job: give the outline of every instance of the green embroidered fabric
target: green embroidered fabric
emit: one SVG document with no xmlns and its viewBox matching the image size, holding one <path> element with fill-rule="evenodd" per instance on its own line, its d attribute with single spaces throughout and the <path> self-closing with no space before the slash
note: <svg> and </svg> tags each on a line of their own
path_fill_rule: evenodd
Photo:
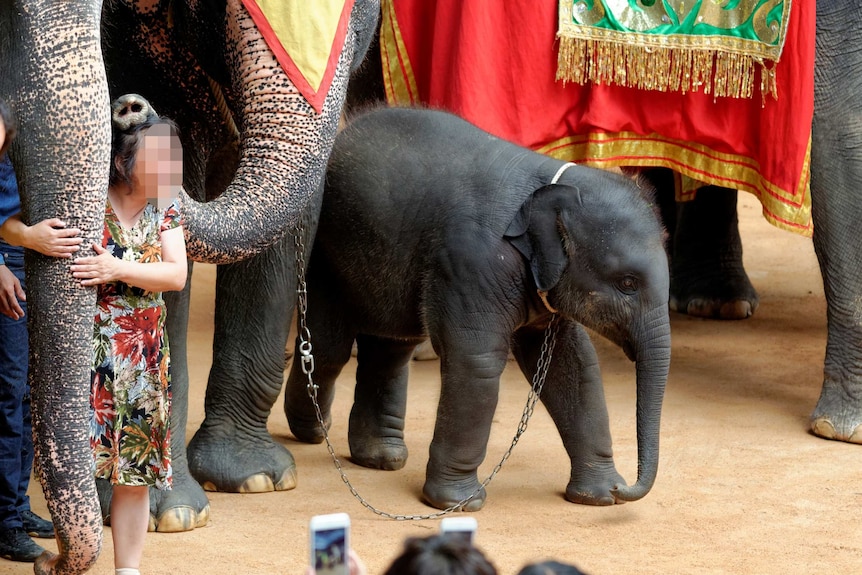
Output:
<svg viewBox="0 0 862 575">
<path fill-rule="evenodd" d="M 749 97 L 754 83 L 755 64 L 760 64 L 762 73 L 761 87 L 766 92 L 774 90 L 774 81 L 767 66 L 779 61 L 783 47 L 791 6 L 790 0 L 559 0 L 559 42 L 558 79 L 583 83 L 590 80 L 651 89 L 712 90 L 718 95 Z"/>
</svg>

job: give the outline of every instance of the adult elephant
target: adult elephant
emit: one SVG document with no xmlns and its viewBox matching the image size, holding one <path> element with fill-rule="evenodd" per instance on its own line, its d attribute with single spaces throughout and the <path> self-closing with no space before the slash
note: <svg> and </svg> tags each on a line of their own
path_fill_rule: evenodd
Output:
<svg viewBox="0 0 862 575">
<path fill-rule="evenodd" d="M 816 5 L 816 20 L 814 86 L 814 111 L 811 141 L 811 203 L 814 247 L 821 269 L 827 303 L 828 335 L 821 395 L 810 417 L 810 431 L 821 437 L 862 445 L 862 316 L 859 312 L 859 303 L 862 299 L 862 235 L 852 231 L 862 215 L 862 111 L 862 13 L 857 4 L 848 0 L 819 0 Z M 757 297 L 742 266 L 742 248 L 736 216 L 737 190 L 716 188 L 665 211 L 665 221 L 674 225 L 672 297 L 672 304 L 680 312 L 709 317 L 717 316 L 748 317 L 757 305 Z M 667 189 L 667 175 L 652 173 L 660 188 Z"/>
<path fill-rule="evenodd" d="M 821 437 L 862 444 L 862 316 L 857 309 L 862 296 L 862 236 L 851 231 L 862 210 L 862 108 L 862 12 L 850 0 L 821 0 L 816 3 L 813 122 L 810 162 L 811 215 L 815 250 L 822 270 L 828 310 L 828 337 L 821 395 L 809 421 L 812 432 Z M 490 32 L 482 38 L 494 44 L 494 51 L 466 42 L 446 42 L 446 33 L 470 35 L 468 27 L 448 28 L 434 11 L 458 11 L 461 6 L 440 2 L 423 2 L 423 21 L 436 21 L 433 49 L 459 48 L 449 52 L 450 58 L 433 58 L 429 44 L 408 38 L 402 26 L 397 36 L 382 37 L 383 58 L 374 69 L 365 66 L 362 77 L 354 79 L 355 106 L 382 97 L 401 103 L 400 93 L 409 93 L 411 98 L 454 111 L 477 123 L 474 114 L 499 112 L 506 122 L 518 123 L 526 106 L 517 107 L 519 114 L 511 113 L 511 106 L 489 104 L 483 94 L 496 91 L 502 98 L 521 99 L 524 92 L 541 91 L 540 83 L 551 84 L 545 100 L 533 106 L 546 123 L 565 130 L 572 117 L 557 118 L 548 108 L 573 95 L 559 82 L 554 82 L 556 43 L 537 38 L 553 36 L 556 29 L 556 0 L 533 3 L 515 2 L 505 11 L 482 12 L 481 3 L 471 5 L 470 23 L 494 18 L 506 20 L 511 13 L 520 30 L 529 30 L 529 41 L 521 44 L 507 36 L 512 29 L 489 27 Z M 648 174 L 659 190 L 663 216 L 672 238 L 670 304 L 678 312 L 704 317 L 739 319 L 750 317 L 758 305 L 758 296 L 744 270 L 736 210 L 737 190 L 714 185 L 700 191 L 693 201 L 674 203 L 672 173 L 656 167 Z M 523 122 L 526 138 L 506 138 L 575 162 L 582 160 L 576 155 L 556 154 L 571 141 L 555 141 L 541 130 L 540 122 Z M 413 49 L 416 55 L 411 73 L 418 76 L 417 67 L 435 70 L 432 79 L 440 89 L 434 101 L 432 89 L 397 72 Z M 484 56 L 501 57 L 507 62 L 496 76 L 482 75 L 484 82 L 470 82 Z M 511 69 L 521 63 L 525 69 L 550 69 L 542 80 L 524 82 Z M 397 21 L 404 4 L 384 0 L 387 25 Z M 554 30 L 547 34 L 519 18 L 532 11 L 542 11 L 541 26 Z M 654 91 L 645 96 L 647 115 L 662 115 L 655 103 L 665 93 Z M 583 111 L 600 119 L 607 115 L 606 103 L 599 98 Z M 471 96 L 448 106 L 440 102 L 457 90 L 472 90 Z M 539 45 L 549 57 L 520 58 L 520 50 Z M 638 1 L 638 6 L 661 10 L 671 5 L 682 10 L 682 3 L 655 4 Z M 513 90 L 506 80 L 514 77 L 522 84 Z M 626 101 L 634 102 L 635 91 L 629 90 Z M 786 167 L 779 157 L 776 166 Z M 628 147 L 621 155 L 636 151 Z M 579 139 L 569 149 L 584 143 Z M 772 135 L 773 143 L 782 138 Z"/>
<path fill-rule="evenodd" d="M 109 161 L 111 97 L 126 92 L 144 93 L 160 114 L 175 118 L 182 132 L 186 190 L 181 198 L 188 232 L 188 253 L 193 260 L 219 263 L 216 359 L 209 385 L 207 429 L 191 456 L 214 489 L 239 489 L 249 477 L 268 475 L 281 487 L 293 486 L 293 459 L 265 433 L 265 418 L 281 384 L 289 296 L 270 300 L 270 294 L 286 289 L 285 258 L 293 256 L 284 234 L 299 224 L 304 207 L 318 186 L 333 141 L 351 67 L 363 58 L 380 8 L 376 0 L 345 0 L 322 3 L 314 15 L 335 14 L 335 25 L 329 26 L 332 50 L 326 52 L 319 84 L 305 81 L 280 64 L 286 60 L 272 41 L 274 28 L 261 27 L 256 3 L 228 0 L 220 2 L 112 1 L 13 0 L 0 5 L 0 94 L 15 108 L 21 132 L 11 152 L 19 179 L 25 221 L 58 216 L 81 230 L 87 243 L 101 236 Z M 31 375 L 37 463 L 48 506 L 56 525 L 60 554 L 37 562 L 38 573 L 80 573 L 92 566 L 100 551 L 102 518 L 92 474 L 88 434 L 88 363 L 95 291 L 77 287 L 64 262 L 27 254 L 27 270 L 30 277 Z M 208 503 L 199 485 L 190 477 L 184 448 L 188 381 L 184 346 L 188 290 L 169 301 L 173 361 L 175 482 L 173 492 L 152 501 L 159 528 L 186 529 L 206 518 Z M 259 355 L 248 352 L 261 340 L 244 335 L 246 323 L 272 316 L 275 307 L 282 318 Z M 299 3 L 283 2 L 277 5 L 289 18 L 304 14 Z M 224 415 L 209 416 L 220 406 L 231 413 Z M 322 30 L 306 22 L 303 30 Z"/>
</svg>

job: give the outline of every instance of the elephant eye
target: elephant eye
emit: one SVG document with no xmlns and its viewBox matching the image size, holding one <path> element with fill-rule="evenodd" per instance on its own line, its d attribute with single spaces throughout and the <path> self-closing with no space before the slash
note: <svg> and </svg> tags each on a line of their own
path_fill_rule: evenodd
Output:
<svg viewBox="0 0 862 575">
<path fill-rule="evenodd" d="M 621 278 L 618 282 L 618 289 L 624 293 L 629 294 L 633 294 L 637 292 L 639 286 L 637 278 L 631 275 L 626 275 Z"/>
</svg>

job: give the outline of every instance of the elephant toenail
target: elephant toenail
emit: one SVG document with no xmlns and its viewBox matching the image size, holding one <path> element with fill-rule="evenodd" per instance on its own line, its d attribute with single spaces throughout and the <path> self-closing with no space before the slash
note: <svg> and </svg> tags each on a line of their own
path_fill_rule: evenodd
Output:
<svg viewBox="0 0 862 575">
<path fill-rule="evenodd" d="M 828 419 L 821 417 L 812 421 L 811 428 L 814 433 L 819 436 L 830 439 L 835 439 L 835 427 Z"/>
</svg>

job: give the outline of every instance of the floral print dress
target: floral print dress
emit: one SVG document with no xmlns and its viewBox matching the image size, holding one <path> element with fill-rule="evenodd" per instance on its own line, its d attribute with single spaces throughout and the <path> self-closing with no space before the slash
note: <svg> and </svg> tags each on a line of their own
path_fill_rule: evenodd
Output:
<svg viewBox="0 0 862 575">
<path fill-rule="evenodd" d="M 95 476 L 121 485 L 154 486 L 159 489 L 171 489 L 172 473 L 170 450 L 170 408 L 171 398 L 169 344 L 164 330 L 166 310 L 161 292 L 151 292 L 119 282 L 98 285 L 97 306 L 94 327 L 91 396 L 92 416 L 90 430 L 90 440 L 95 462 Z M 136 225 L 130 229 L 124 228 L 108 202 L 102 244 L 113 256 L 126 261 L 149 262 L 161 261 L 161 232 L 182 225 L 177 205 L 173 204 L 162 214 L 148 203 Z"/>
</svg>

